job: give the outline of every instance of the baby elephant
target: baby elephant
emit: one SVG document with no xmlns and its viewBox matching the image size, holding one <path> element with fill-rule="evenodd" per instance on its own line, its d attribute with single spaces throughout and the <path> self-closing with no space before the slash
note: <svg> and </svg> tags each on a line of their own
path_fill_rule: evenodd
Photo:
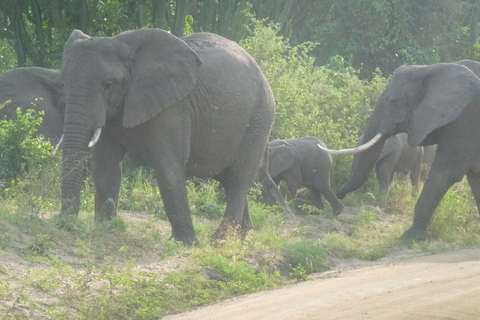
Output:
<svg viewBox="0 0 480 320">
<path fill-rule="evenodd" d="M 332 177 L 332 159 L 330 154 L 319 149 L 316 144 L 326 145 L 321 140 L 315 137 L 303 137 L 301 138 L 277 140 L 272 141 L 268 144 L 269 158 L 269 172 L 273 180 L 278 184 L 283 180 L 285 181 L 291 196 L 297 206 L 301 207 L 302 203 L 301 199 L 297 198 L 297 194 L 301 187 L 305 187 L 309 189 L 311 193 L 311 203 L 320 209 L 323 209 L 322 194 L 330 204 L 335 215 L 339 214 L 343 211 L 344 207 L 339 201 L 331 189 Z"/>
<path fill-rule="evenodd" d="M 395 173 L 399 172 L 405 175 L 410 174 L 410 179 L 414 190 L 418 191 L 420 176 L 421 176 L 423 156 L 423 147 L 412 147 L 408 146 L 406 133 L 399 133 L 399 134 L 389 137 L 386 141 L 376 163 L 375 168 L 377 176 L 380 186 L 384 189 L 388 189 L 392 182 Z M 358 140 L 361 141 L 362 137 Z"/>
</svg>

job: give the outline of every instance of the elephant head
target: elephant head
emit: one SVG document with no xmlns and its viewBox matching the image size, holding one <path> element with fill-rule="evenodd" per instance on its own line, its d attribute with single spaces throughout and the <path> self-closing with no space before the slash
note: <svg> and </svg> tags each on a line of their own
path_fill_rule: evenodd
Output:
<svg viewBox="0 0 480 320">
<path fill-rule="evenodd" d="M 0 109 L 0 120 L 7 119 L 14 119 L 17 115 L 17 108 L 20 108 L 24 112 L 29 109 L 44 112 L 42 123 L 39 125 L 37 133 L 41 134 L 53 144 L 58 143 L 62 134 L 63 120 L 63 114 L 65 106 L 65 101 L 60 79 L 60 71 L 36 67 L 23 67 L 9 70 L 0 74 L 0 103 L 10 102 L 5 104 L 4 108 Z"/>
<path fill-rule="evenodd" d="M 402 132 L 408 133 L 408 145 L 412 147 L 438 143 L 442 136 L 443 128 L 453 124 L 458 117 L 477 99 L 480 87 L 480 80 L 471 70 L 461 63 L 441 63 L 433 65 L 423 66 L 416 65 L 401 67 L 397 69 L 386 88 L 380 97 L 370 119 L 364 134 L 364 141 L 368 141 L 375 136 L 379 139 L 373 146 L 357 155 L 351 178 L 337 193 L 338 197 L 342 198 L 348 193 L 357 189 L 366 181 L 378 158 L 387 137 Z"/>
<path fill-rule="evenodd" d="M 111 118 L 120 118 L 120 122 L 123 127 L 132 128 L 149 120 L 185 97 L 192 91 L 196 83 L 198 70 L 201 62 L 195 52 L 182 40 L 165 31 L 157 29 L 144 29 L 133 31 L 128 31 L 113 37 L 90 37 L 78 30 L 72 32 L 65 46 L 62 60 L 61 75 L 65 93 L 66 101 L 63 143 L 63 150 L 62 213 L 77 214 L 79 209 L 79 196 L 82 185 L 82 167 L 88 148 L 93 146 L 100 139 L 102 129 Z"/>
<path fill-rule="evenodd" d="M 293 148 L 284 142 L 280 141 L 276 144 L 277 140 L 270 143 L 268 148 L 269 152 L 269 170 L 270 176 L 274 179 L 278 176 L 283 172 L 287 170 L 292 168 L 298 161 L 297 157 Z"/>
</svg>

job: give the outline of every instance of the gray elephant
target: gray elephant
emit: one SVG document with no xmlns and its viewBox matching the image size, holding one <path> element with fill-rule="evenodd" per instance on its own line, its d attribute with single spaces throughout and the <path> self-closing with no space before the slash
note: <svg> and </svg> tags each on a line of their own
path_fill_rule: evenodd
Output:
<svg viewBox="0 0 480 320">
<path fill-rule="evenodd" d="M 154 170 L 167 215 L 172 227 L 172 238 L 191 245 L 196 239 L 188 202 L 185 182 L 187 176 L 211 177 L 219 181 L 225 189 L 227 205 L 224 217 L 214 237 L 222 237 L 227 228 L 240 226 L 245 230 L 251 229 L 252 225 L 247 202 L 247 195 L 264 156 L 275 113 L 274 97 L 266 79 L 253 59 L 236 43 L 214 34 L 200 33 L 179 38 L 161 29 L 143 29 L 121 33 L 113 37 L 90 37 L 78 30 L 72 32 L 65 46 L 61 70 L 66 99 L 63 145 L 62 214 L 78 214 L 80 192 L 82 185 L 82 168 L 88 147 L 92 147 L 92 174 L 95 187 L 95 222 L 115 217 L 120 188 L 122 160 L 127 153 L 133 166 L 148 165 Z"/>
<path fill-rule="evenodd" d="M 269 172 L 271 177 L 277 185 L 283 180 L 286 182 L 291 198 L 293 198 L 298 208 L 305 203 L 297 197 L 297 193 L 303 186 L 310 190 L 312 204 L 319 209 L 323 209 L 323 195 L 332 207 L 332 211 L 336 216 L 343 211 L 344 207 L 339 201 L 331 189 L 332 177 L 332 159 L 329 153 L 320 150 L 317 146 L 318 143 L 325 145 L 322 141 L 315 137 L 304 137 L 300 138 L 276 140 L 272 141 L 268 144 L 269 162 Z M 268 197 L 272 199 L 274 195 L 267 193 Z"/>
<path fill-rule="evenodd" d="M 389 188 L 393 180 L 395 173 L 401 173 L 405 175 L 410 175 L 410 180 L 412 185 L 415 190 L 418 190 L 422 169 L 424 151 L 422 147 L 410 147 L 407 142 L 407 133 L 400 133 L 387 138 L 378 158 L 376 161 L 375 168 L 377 178 L 381 188 L 385 190 Z M 355 154 L 352 166 L 354 172 L 358 161 L 358 154 Z M 363 135 L 358 140 L 357 145 L 364 144 Z M 341 193 L 337 193 L 342 198 L 346 196 Z"/>
<path fill-rule="evenodd" d="M 42 123 L 38 128 L 37 134 L 41 134 L 54 145 L 58 143 L 63 131 L 63 113 L 65 105 L 65 101 L 62 88 L 59 71 L 37 67 L 23 67 L 9 70 L 0 74 L 0 104 L 10 100 L 0 111 L 0 120 L 6 119 L 8 120 L 17 118 L 17 108 L 21 108 L 23 112 L 29 109 L 35 109 L 37 116 L 39 111 L 44 111 Z"/>
<path fill-rule="evenodd" d="M 478 207 L 480 207 L 480 138 L 480 80 L 478 76 L 479 64 L 472 61 L 461 61 L 456 63 L 441 63 L 424 66 L 414 65 L 402 67 L 396 70 L 393 76 L 380 98 L 370 118 L 365 134 L 366 144 L 345 152 L 363 151 L 358 157 L 358 163 L 349 181 L 340 189 L 339 194 L 344 195 L 356 189 L 363 184 L 374 166 L 387 137 L 402 132 L 408 132 L 408 145 L 413 146 L 437 144 L 437 150 L 428 176 L 415 207 L 413 224 L 403 235 L 408 238 L 424 239 L 428 236 L 427 229 L 434 211 L 449 188 L 455 183 L 460 181 L 466 175 Z"/>
</svg>

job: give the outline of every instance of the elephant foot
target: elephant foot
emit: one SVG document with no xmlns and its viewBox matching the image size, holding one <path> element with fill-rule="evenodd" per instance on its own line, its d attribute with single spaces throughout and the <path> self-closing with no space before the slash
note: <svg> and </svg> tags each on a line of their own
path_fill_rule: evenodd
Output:
<svg viewBox="0 0 480 320">
<path fill-rule="evenodd" d="M 80 202 L 78 199 L 74 198 L 70 198 L 62 200 L 60 215 L 61 216 L 78 216 L 80 206 Z"/>
<path fill-rule="evenodd" d="M 342 213 L 344 209 L 344 205 L 342 204 L 337 205 L 334 209 L 333 212 L 333 213 L 336 217 L 337 216 L 341 213 Z"/>
<path fill-rule="evenodd" d="M 231 238 L 236 239 L 234 238 L 240 237 L 241 240 L 244 240 L 247 235 L 253 228 L 245 228 L 239 225 L 235 226 L 230 225 L 225 223 L 221 223 L 217 230 L 211 235 L 211 239 L 212 241 L 221 240 L 225 240 Z"/>
<path fill-rule="evenodd" d="M 97 202 L 96 205 L 94 219 L 95 224 L 96 223 L 100 223 L 114 218 L 117 217 L 117 213 L 115 201 L 111 198 L 108 198 L 105 202 L 98 201 L 102 204 L 97 205 Z"/>
<path fill-rule="evenodd" d="M 428 233 L 425 228 L 423 228 L 412 226 L 407 231 L 406 230 L 402 236 L 402 239 L 411 240 L 427 240 L 428 236 Z"/>
<path fill-rule="evenodd" d="M 169 239 L 169 241 L 173 241 L 180 242 L 184 245 L 187 246 L 198 246 L 199 244 L 199 243 L 196 237 L 194 236 L 192 241 L 191 237 L 187 237 L 186 239 L 178 237 L 179 236 L 175 237 L 172 235 Z"/>
<path fill-rule="evenodd" d="M 75 231 L 79 229 L 78 223 L 79 219 L 78 220 L 78 215 L 62 213 L 59 214 L 53 217 L 53 220 L 55 224 L 55 226 L 61 229 L 68 231 Z"/>
<path fill-rule="evenodd" d="M 295 214 L 304 216 L 307 215 L 311 214 L 311 212 L 305 208 L 301 207 L 297 207 L 295 211 Z"/>
<path fill-rule="evenodd" d="M 337 191 L 336 197 L 339 199 L 343 199 L 345 198 L 347 193 L 345 192 L 339 191 L 338 193 Z"/>
</svg>

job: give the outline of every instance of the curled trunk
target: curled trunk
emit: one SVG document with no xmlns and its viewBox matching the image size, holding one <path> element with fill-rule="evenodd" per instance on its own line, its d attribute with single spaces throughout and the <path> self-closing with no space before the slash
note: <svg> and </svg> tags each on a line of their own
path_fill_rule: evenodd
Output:
<svg viewBox="0 0 480 320">
<path fill-rule="evenodd" d="M 382 135 L 376 143 L 372 146 L 366 150 L 360 153 L 356 153 L 354 156 L 354 160 L 352 166 L 352 174 L 350 178 L 340 189 L 337 193 L 338 198 L 342 199 L 349 193 L 361 187 L 365 183 L 374 167 L 377 160 L 380 154 L 387 137 L 386 135 Z M 364 141 L 369 141 L 373 138 L 376 133 L 375 131 L 371 130 L 364 135 Z"/>
</svg>

